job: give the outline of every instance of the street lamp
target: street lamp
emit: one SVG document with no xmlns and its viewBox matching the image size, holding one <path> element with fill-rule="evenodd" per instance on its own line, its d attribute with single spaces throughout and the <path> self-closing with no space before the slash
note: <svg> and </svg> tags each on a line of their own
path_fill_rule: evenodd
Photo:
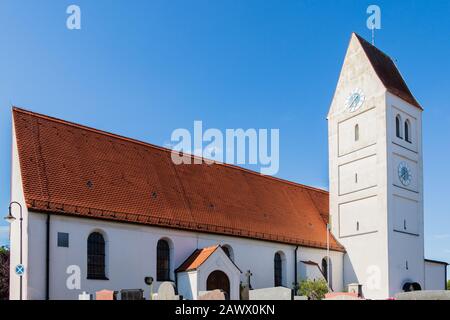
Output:
<svg viewBox="0 0 450 320">
<path fill-rule="evenodd" d="M 8 223 L 12 224 L 16 219 L 12 214 L 12 205 L 16 204 L 17 205 L 19 206 L 20 212 L 20 264 L 21 266 L 23 261 L 22 256 L 23 256 L 22 249 L 22 227 L 23 219 L 22 212 L 22 208 L 21 204 L 15 201 L 14 201 L 10 203 L 8 215 L 4 218 Z M 22 279 L 23 273 L 19 275 L 20 277 L 20 300 L 22 300 Z"/>
</svg>

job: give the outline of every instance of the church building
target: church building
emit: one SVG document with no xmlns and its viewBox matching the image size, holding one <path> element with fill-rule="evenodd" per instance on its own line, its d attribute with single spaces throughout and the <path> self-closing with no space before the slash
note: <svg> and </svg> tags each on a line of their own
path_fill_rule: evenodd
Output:
<svg viewBox="0 0 450 320">
<path fill-rule="evenodd" d="M 222 289 L 230 299 L 239 300 L 243 285 L 254 289 L 276 287 L 296 288 L 301 280 L 326 279 L 331 291 L 346 291 L 349 285 L 360 284 L 364 298 L 385 299 L 403 291 L 445 288 L 447 263 L 424 259 L 424 235 L 422 140 L 422 108 L 410 91 L 391 58 L 357 35 L 352 35 L 328 115 L 330 192 L 261 174 L 230 164 L 174 164 L 171 159 L 172 150 L 14 107 L 12 113 L 12 160 L 10 234 L 11 260 L 10 299 L 75 299 L 84 291 L 91 293 L 101 290 L 143 289 L 146 298 L 163 282 L 172 281 L 183 298 L 194 300 L 205 290 Z M 152 289 L 143 281 L 147 277 L 154 278 Z M 74 286 L 73 277 L 78 275 L 80 284 Z"/>
</svg>

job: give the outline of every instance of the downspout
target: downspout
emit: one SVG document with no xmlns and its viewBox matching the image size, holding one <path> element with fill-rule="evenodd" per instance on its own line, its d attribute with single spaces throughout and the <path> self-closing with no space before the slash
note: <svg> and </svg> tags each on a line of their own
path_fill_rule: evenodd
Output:
<svg viewBox="0 0 450 320">
<path fill-rule="evenodd" d="M 298 285 L 298 281 L 297 274 L 298 276 L 297 263 L 297 257 L 298 245 L 297 245 L 294 251 L 294 292 L 295 290 L 294 295 L 297 295 Z"/>
<path fill-rule="evenodd" d="M 50 280 L 49 277 L 50 263 L 49 259 L 50 255 L 50 215 L 48 212 L 47 216 L 46 225 L 46 300 L 49 300 Z"/>
</svg>

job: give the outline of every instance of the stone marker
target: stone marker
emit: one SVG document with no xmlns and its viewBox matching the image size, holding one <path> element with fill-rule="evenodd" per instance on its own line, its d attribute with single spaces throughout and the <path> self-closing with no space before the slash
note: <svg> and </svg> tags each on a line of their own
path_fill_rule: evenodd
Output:
<svg viewBox="0 0 450 320">
<path fill-rule="evenodd" d="M 396 294 L 395 297 L 396 300 L 450 300 L 450 290 L 427 290 L 423 291 L 418 291 L 404 292 Z"/>
<path fill-rule="evenodd" d="M 92 300 L 92 295 L 84 291 L 82 293 L 78 295 L 78 300 Z"/>
<path fill-rule="evenodd" d="M 240 300 L 249 300 L 249 288 L 246 284 L 245 286 L 241 286 L 240 289 Z"/>
<path fill-rule="evenodd" d="M 308 297 L 306 296 L 294 296 L 294 300 L 308 300 Z"/>
<path fill-rule="evenodd" d="M 270 288 L 267 288 L 251 290 L 249 292 L 249 300 L 292 300 L 293 298 L 293 292 L 291 289 L 284 287 L 274 287 Z"/>
<path fill-rule="evenodd" d="M 217 290 L 205 291 L 200 291 L 199 293 L 198 300 L 225 300 L 226 293 L 219 289 L 215 289 Z"/>
<path fill-rule="evenodd" d="M 166 281 L 168 282 L 162 282 L 158 289 L 157 301 L 158 300 L 180 300 L 180 296 L 176 294 L 176 288 L 174 283 L 172 282 Z"/>
<path fill-rule="evenodd" d="M 106 290 L 96 291 L 96 300 L 117 300 L 117 291 Z"/>
</svg>

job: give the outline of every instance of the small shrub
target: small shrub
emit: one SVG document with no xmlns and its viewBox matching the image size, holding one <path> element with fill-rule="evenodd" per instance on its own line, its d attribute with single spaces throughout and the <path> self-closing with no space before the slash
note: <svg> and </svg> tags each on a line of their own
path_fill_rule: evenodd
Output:
<svg viewBox="0 0 450 320">
<path fill-rule="evenodd" d="M 326 281 L 322 279 L 320 280 L 305 280 L 301 281 L 299 290 L 298 291 L 300 295 L 307 296 L 309 299 L 314 300 L 320 300 L 324 298 L 326 293 L 328 293 L 328 286 Z"/>
</svg>

